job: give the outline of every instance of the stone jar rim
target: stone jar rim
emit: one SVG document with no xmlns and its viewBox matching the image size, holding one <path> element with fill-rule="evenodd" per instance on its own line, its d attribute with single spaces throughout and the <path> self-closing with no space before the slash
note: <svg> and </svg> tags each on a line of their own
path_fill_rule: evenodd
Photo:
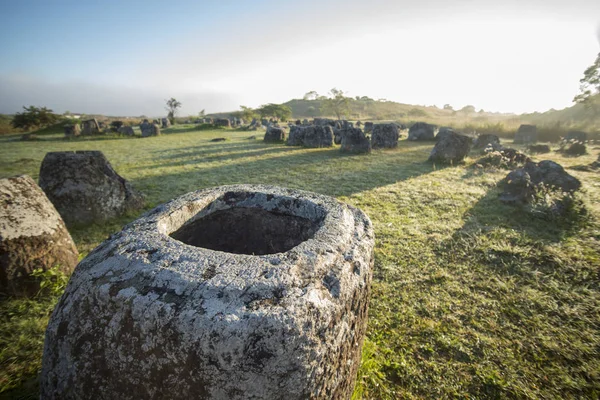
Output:
<svg viewBox="0 0 600 400">
<path fill-rule="evenodd" d="M 366 227 L 357 227 L 353 208 L 325 195 L 305 191 L 266 185 L 230 185 L 200 190 L 186 194 L 157 207 L 125 227 L 119 234 L 125 241 L 119 240 L 123 245 L 132 246 L 131 251 L 140 255 L 146 265 L 160 258 L 165 269 L 185 275 L 187 280 L 205 280 L 204 271 L 212 265 L 228 264 L 229 268 L 263 269 L 266 265 L 272 267 L 276 265 L 283 269 L 287 266 L 297 266 L 299 260 L 310 269 L 309 265 L 321 264 L 314 262 L 317 258 L 342 252 L 351 247 L 357 229 L 362 230 Z M 260 207 L 250 200 L 228 204 L 228 195 L 232 193 L 245 193 L 258 197 L 257 202 L 263 202 L 263 209 L 268 211 L 288 201 L 293 202 L 284 212 L 294 216 L 294 202 L 301 204 L 304 216 L 320 225 L 313 236 L 284 252 L 260 255 L 230 253 L 186 244 L 170 236 L 175 231 L 191 221 L 199 219 L 217 211 L 235 207 Z M 322 271 L 306 271 L 309 275 L 322 273 Z"/>
</svg>

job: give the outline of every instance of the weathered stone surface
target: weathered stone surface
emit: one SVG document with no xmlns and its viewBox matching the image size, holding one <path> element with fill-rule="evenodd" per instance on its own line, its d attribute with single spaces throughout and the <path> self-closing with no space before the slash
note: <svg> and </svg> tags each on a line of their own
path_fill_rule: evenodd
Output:
<svg viewBox="0 0 600 400">
<path fill-rule="evenodd" d="M 110 127 L 111 131 L 116 132 L 118 132 L 120 128 L 124 126 L 124 125 L 123 121 L 115 120 L 110 123 Z"/>
<path fill-rule="evenodd" d="M 563 150 L 563 153 L 570 156 L 579 156 L 587 154 L 587 148 L 585 144 L 580 142 L 576 142 L 569 145 L 568 146 L 568 147 Z"/>
<path fill-rule="evenodd" d="M 0 293 L 12 295 L 34 295 L 39 288 L 39 282 L 29 275 L 35 270 L 39 268 L 46 270 L 59 265 L 61 270 L 69 274 L 78 262 L 78 251 L 59 214 L 43 192 L 29 176 L 20 176 L 10 178 L 0 179 Z"/>
<path fill-rule="evenodd" d="M 371 143 L 369 139 L 363 132 L 360 128 L 350 128 L 341 130 L 341 144 L 340 151 L 347 153 L 371 153 Z"/>
<path fill-rule="evenodd" d="M 169 118 L 162 118 L 161 121 L 161 127 L 164 129 L 171 127 L 171 123 Z"/>
<path fill-rule="evenodd" d="M 126 180 L 116 173 L 101 151 L 78 151 L 76 152 L 53 152 L 47 153 L 41 165 L 39 181 L 40 186 L 68 225 L 88 224 L 94 221 L 104 221 L 119 216 L 128 210 L 139 209 L 144 205 L 143 196 L 132 188 Z"/>
<path fill-rule="evenodd" d="M 305 125 L 309 125 L 309 123 L 308 119 L 303 119 L 302 124 Z"/>
<path fill-rule="evenodd" d="M 532 160 L 527 155 L 517 150 L 510 148 L 503 148 L 500 144 L 492 143 L 486 149 L 486 155 L 478 160 L 475 164 L 482 167 L 488 167 L 515 168 L 519 167 Z"/>
<path fill-rule="evenodd" d="M 530 125 L 523 124 L 519 128 L 514 138 L 514 144 L 528 144 L 537 142 L 537 127 L 534 125 Z"/>
<path fill-rule="evenodd" d="M 435 140 L 435 134 L 436 126 L 422 122 L 417 122 L 410 127 L 408 136 L 408 140 L 418 141 Z"/>
<path fill-rule="evenodd" d="M 439 141 L 452 133 L 460 133 L 449 127 L 441 127 L 438 131 L 435 137 L 435 141 Z"/>
<path fill-rule="evenodd" d="M 229 119 L 226 119 L 222 118 L 220 119 L 215 119 L 214 121 L 214 125 L 222 127 L 231 128 L 231 123 Z"/>
<path fill-rule="evenodd" d="M 551 152 L 551 149 L 549 145 L 543 145 L 539 144 L 541 145 L 529 145 L 527 148 L 531 154 L 543 154 Z"/>
<path fill-rule="evenodd" d="M 64 131 L 65 137 L 74 137 L 82 135 L 81 134 L 80 124 L 68 124 L 64 126 Z"/>
<path fill-rule="evenodd" d="M 586 132 L 578 131 L 568 131 L 566 135 L 564 139 L 564 140 L 569 141 L 583 142 L 587 141 L 587 134 Z"/>
<path fill-rule="evenodd" d="M 374 124 L 373 122 L 365 122 L 364 127 L 364 133 L 367 134 L 372 132 Z"/>
<path fill-rule="evenodd" d="M 264 141 L 267 142 L 281 142 L 285 141 L 286 137 L 286 133 L 284 129 L 280 127 L 274 126 L 269 126 L 264 136 Z"/>
<path fill-rule="evenodd" d="M 472 138 L 457 133 L 453 131 L 449 131 L 436 144 L 432 150 L 429 159 L 429 161 L 444 163 L 457 163 L 463 160 L 470 152 L 472 142 Z"/>
<path fill-rule="evenodd" d="M 490 145 L 499 145 L 500 143 L 500 139 L 497 135 L 489 134 L 481 134 L 474 140 L 473 144 L 473 148 L 478 149 L 484 149 Z"/>
<path fill-rule="evenodd" d="M 321 125 L 319 126 L 309 126 L 304 129 L 303 144 L 304 147 L 313 148 L 331 147 L 333 144 L 334 136 L 332 127 L 328 125 Z"/>
<path fill-rule="evenodd" d="M 118 129 L 118 133 L 128 136 L 134 136 L 135 134 L 133 127 L 129 126 L 123 126 L 119 128 Z"/>
<path fill-rule="evenodd" d="M 307 126 L 303 125 L 301 126 L 295 126 L 290 128 L 289 136 L 287 142 L 285 143 L 289 146 L 302 146 L 304 142 L 305 129 L 306 130 L 311 125 Z"/>
<path fill-rule="evenodd" d="M 323 195 L 259 185 L 240 185 L 210 189 L 190 193 L 159 207 L 127 226 L 89 254 L 76 268 L 62 298 L 53 313 L 46 332 L 41 379 L 41 398 L 85 398 L 128 399 L 151 398 L 254 399 L 349 399 L 352 393 L 366 327 L 369 290 L 372 272 L 374 237 L 371 221 L 361 211 Z"/>
<path fill-rule="evenodd" d="M 524 167 L 511 172 L 507 176 L 503 182 L 503 191 L 499 197 L 502 202 L 509 204 L 527 203 L 531 201 L 541 185 L 548 187 L 552 187 L 563 192 L 571 193 L 579 189 L 581 185 L 580 181 L 566 172 L 561 165 L 549 160 L 545 160 L 538 163 L 531 162 L 527 162 Z"/>
<path fill-rule="evenodd" d="M 372 133 L 371 140 L 373 148 L 394 148 L 398 146 L 399 135 L 399 131 L 398 126 L 392 123 L 387 124 L 374 124 L 372 129 Z"/>
<path fill-rule="evenodd" d="M 145 121 L 140 125 L 140 129 L 143 137 L 157 136 L 161 134 L 159 125 L 153 123 L 149 123 L 147 120 L 143 120 Z"/>
<path fill-rule="evenodd" d="M 84 135 L 91 135 L 100 134 L 100 126 L 97 120 L 95 119 L 90 119 L 82 122 L 82 132 L 80 132 Z"/>
</svg>

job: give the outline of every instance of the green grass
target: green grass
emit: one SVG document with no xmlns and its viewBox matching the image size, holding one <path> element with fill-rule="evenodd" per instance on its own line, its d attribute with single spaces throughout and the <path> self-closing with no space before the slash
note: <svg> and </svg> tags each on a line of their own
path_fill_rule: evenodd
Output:
<svg viewBox="0 0 600 400">
<path fill-rule="evenodd" d="M 598 398 L 600 394 L 600 175 L 596 172 L 568 171 L 582 180 L 585 188 L 577 197 L 580 202 L 571 218 L 554 218 L 503 205 L 497 200 L 497 183 L 508 171 L 482 170 L 471 166 L 477 156 L 474 152 L 464 165 L 444 167 L 425 162 L 433 144 L 402 141 L 396 150 L 375 151 L 370 155 L 341 155 L 338 149 L 304 149 L 269 144 L 247 138 L 261 133 L 226 130 L 196 132 L 189 126 L 175 126 L 159 137 L 140 139 L 109 137 L 63 141 L 59 135 L 46 135 L 40 142 L 12 142 L 13 135 L 0 139 L 0 177 L 26 173 L 37 179 L 40 162 L 48 151 L 101 149 L 118 172 L 148 196 L 148 209 L 184 193 L 206 187 L 238 183 L 264 183 L 309 190 L 330 195 L 363 209 L 373 221 L 376 235 L 374 278 L 370 306 L 368 332 L 354 398 L 376 399 L 409 398 Z M 55 300 L 51 295 L 29 301 L 12 299 L 1 303 L 0 333 L 4 350 L 0 354 L 0 391 L 10 396 L 35 397 L 35 381 L 40 362 L 44 327 Z M 96 225 L 71 231 L 80 251 L 84 255 L 137 215 L 129 215 L 105 225 Z M 551 159 L 567 167 L 590 163 L 597 158 L 598 149 L 591 148 L 587 156 L 567 159 L 556 152 L 533 157 L 537 160 Z M 209 142 L 213 137 L 228 137 L 226 142 Z"/>
</svg>

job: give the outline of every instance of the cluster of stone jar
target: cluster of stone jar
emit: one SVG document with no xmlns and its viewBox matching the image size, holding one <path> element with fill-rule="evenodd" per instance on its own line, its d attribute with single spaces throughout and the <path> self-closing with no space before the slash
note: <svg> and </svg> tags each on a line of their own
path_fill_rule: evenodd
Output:
<svg viewBox="0 0 600 400">
<path fill-rule="evenodd" d="M 69 138 L 81 136 L 98 135 L 113 132 L 128 136 L 134 136 L 135 134 L 133 127 L 125 124 L 121 121 L 113 121 L 109 124 L 102 122 L 98 122 L 95 118 L 82 121 L 81 124 L 76 123 L 70 124 L 66 124 L 64 127 L 64 133 L 66 138 Z M 142 137 L 156 136 L 161 134 L 160 129 L 163 128 L 169 128 L 171 125 L 169 118 L 164 118 L 160 119 L 156 119 L 151 122 L 146 118 L 139 126 Z"/>
<path fill-rule="evenodd" d="M 353 390 L 365 334 L 373 261 L 374 232 L 369 218 L 362 211 L 321 194 L 260 185 L 226 186 L 189 193 L 153 209 L 102 243 L 73 269 L 79 256 L 66 227 L 101 221 L 143 207 L 143 198 L 125 179 L 117 174 L 101 152 L 49 152 L 41 165 L 39 186 L 27 175 L 0 180 L 0 220 L 8 222 L 0 225 L 3 292 L 13 295 L 31 295 L 40 285 L 29 276 L 33 268 L 47 269 L 57 264 L 66 272 L 73 271 L 65 291 L 51 317 L 46 332 L 41 376 L 41 399 L 142 398 L 194 398 L 225 399 L 268 398 L 305 399 L 349 399 Z"/>
</svg>

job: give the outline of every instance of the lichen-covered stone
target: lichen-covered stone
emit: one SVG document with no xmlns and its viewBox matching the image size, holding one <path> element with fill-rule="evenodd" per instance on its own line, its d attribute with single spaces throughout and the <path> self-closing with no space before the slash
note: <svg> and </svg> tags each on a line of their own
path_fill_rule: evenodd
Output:
<svg viewBox="0 0 600 400">
<path fill-rule="evenodd" d="M 408 136 L 408 140 L 415 141 L 422 141 L 435 140 L 436 126 L 422 122 L 417 122 L 410 127 Z"/>
<path fill-rule="evenodd" d="M 79 124 L 68 124 L 64 126 L 64 133 L 66 138 L 76 137 L 81 135 L 81 129 Z"/>
<path fill-rule="evenodd" d="M 473 148 L 478 149 L 484 149 L 490 145 L 495 146 L 499 145 L 500 143 L 500 139 L 497 135 L 489 134 L 480 134 L 473 142 Z"/>
<path fill-rule="evenodd" d="M 303 146 L 309 148 L 316 148 L 329 147 L 333 146 L 334 136 L 333 132 L 333 128 L 329 125 L 319 125 L 317 126 L 309 126 L 304 129 L 303 142 Z"/>
<path fill-rule="evenodd" d="M 363 132 L 360 128 L 350 128 L 346 129 L 341 129 L 341 144 L 340 151 L 344 153 L 371 153 L 371 143 L 369 139 Z"/>
<path fill-rule="evenodd" d="M 228 119 L 223 118 L 219 119 L 215 119 L 214 121 L 214 125 L 227 128 L 231 128 L 231 121 Z"/>
<path fill-rule="evenodd" d="M 551 149 L 549 145 L 545 145 L 541 144 L 539 145 L 529 145 L 527 148 L 531 154 L 541 154 L 550 153 Z"/>
<path fill-rule="evenodd" d="M 399 134 L 399 130 L 397 125 L 392 123 L 386 124 L 374 124 L 372 130 L 371 140 L 373 148 L 394 148 L 398 146 Z"/>
<path fill-rule="evenodd" d="M 435 145 L 430 154 L 429 161 L 452 164 L 462 161 L 470 152 L 472 142 L 472 138 L 457 133 L 453 131 L 448 131 Z"/>
<path fill-rule="evenodd" d="M 552 161 L 546 160 L 537 163 L 531 162 L 527 162 L 524 167 L 511 172 L 507 176 L 503 181 L 503 191 L 499 196 L 501 201 L 508 204 L 513 204 L 528 203 L 533 199 L 536 192 L 540 189 L 542 185 L 547 188 L 552 188 L 567 193 L 572 193 L 578 190 L 581 186 L 581 182 L 576 178 L 566 172 L 562 166 Z"/>
<path fill-rule="evenodd" d="M 523 124 L 518 129 L 515 135 L 514 140 L 514 144 L 529 144 L 537 142 L 537 128 L 535 125 L 531 125 Z"/>
<path fill-rule="evenodd" d="M 291 127 L 288 138 L 286 144 L 289 146 L 302 146 L 304 143 L 304 138 L 306 129 L 310 127 L 310 125 L 304 125 L 300 126 L 295 126 Z"/>
<path fill-rule="evenodd" d="M 30 276 L 33 271 L 39 268 L 46 270 L 56 266 L 60 266 L 60 270 L 66 273 L 70 273 L 78 262 L 78 251 L 58 212 L 43 192 L 29 176 L 20 176 L 10 178 L 0 179 L 0 293 L 14 295 L 34 295 L 39 288 L 39 282 Z"/>
<path fill-rule="evenodd" d="M 95 119 L 90 119 L 82 122 L 82 134 L 85 135 L 93 135 L 100 134 L 101 130 L 101 128 L 97 120 Z"/>
<path fill-rule="evenodd" d="M 121 399 L 158 398 L 251 399 L 349 399 L 352 393 L 366 327 L 368 299 L 372 271 L 374 238 L 371 222 L 361 211 L 324 195 L 259 185 L 240 185 L 203 190 L 185 195 L 157 208 L 124 228 L 89 254 L 77 267 L 51 318 L 46 332 L 41 379 L 41 398 L 98 398 Z"/>
<path fill-rule="evenodd" d="M 167 128 L 171 127 L 171 123 L 169 118 L 162 118 L 161 120 L 161 124 L 162 128 L 166 129 Z"/>
<path fill-rule="evenodd" d="M 564 139 L 565 141 L 582 142 L 583 142 L 587 141 L 588 137 L 586 132 L 580 131 L 568 131 Z"/>
<path fill-rule="evenodd" d="M 264 142 L 274 142 L 276 143 L 285 141 L 286 137 L 286 133 L 284 129 L 280 127 L 274 126 L 269 126 L 264 136 Z"/>
<path fill-rule="evenodd" d="M 136 134 L 131 126 L 122 126 L 118 128 L 118 133 L 124 135 L 129 136 L 133 136 Z"/>
<path fill-rule="evenodd" d="M 145 119 L 141 125 L 140 123 L 140 129 L 143 137 L 159 136 L 161 134 L 159 125 L 154 123 L 150 123 L 146 120 Z"/>
<path fill-rule="evenodd" d="M 76 152 L 53 152 L 47 153 L 41 165 L 39 181 L 40 186 L 68 225 L 77 225 L 86 224 L 96 221 L 104 221 L 121 215 L 127 211 L 142 208 L 144 201 L 142 195 L 133 189 L 125 179 L 116 173 L 101 151 L 78 151 Z"/>
</svg>

